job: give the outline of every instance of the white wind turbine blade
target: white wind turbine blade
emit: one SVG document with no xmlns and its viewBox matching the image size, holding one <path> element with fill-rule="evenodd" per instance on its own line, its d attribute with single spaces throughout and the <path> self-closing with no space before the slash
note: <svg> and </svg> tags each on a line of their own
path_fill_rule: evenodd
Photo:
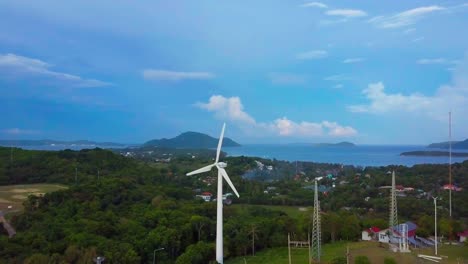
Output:
<svg viewBox="0 0 468 264">
<path fill-rule="evenodd" d="M 236 195 L 238 198 L 239 196 L 239 195 L 237 191 L 226 172 L 223 168 L 218 167 L 218 171 L 219 170 L 223 177 L 229 185 Z"/>
<path fill-rule="evenodd" d="M 186 176 L 190 176 L 192 175 L 201 173 L 210 171 L 215 164 L 211 164 L 211 165 L 206 166 L 191 172 L 187 173 Z"/>
<path fill-rule="evenodd" d="M 226 124 L 224 122 L 223 125 L 221 133 L 218 144 L 216 158 L 215 163 L 218 163 L 221 150 L 221 148 L 223 140 L 225 128 Z"/>
</svg>

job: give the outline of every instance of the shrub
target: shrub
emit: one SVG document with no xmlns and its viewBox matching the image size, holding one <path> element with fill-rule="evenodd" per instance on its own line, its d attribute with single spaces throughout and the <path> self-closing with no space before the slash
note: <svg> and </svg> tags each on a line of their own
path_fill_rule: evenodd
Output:
<svg viewBox="0 0 468 264">
<path fill-rule="evenodd" d="M 370 264 L 370 262 L 367 256 L 358 256 L 355 258 L 355 262 L 353 263 L 358 264 Z"/>
</svg>

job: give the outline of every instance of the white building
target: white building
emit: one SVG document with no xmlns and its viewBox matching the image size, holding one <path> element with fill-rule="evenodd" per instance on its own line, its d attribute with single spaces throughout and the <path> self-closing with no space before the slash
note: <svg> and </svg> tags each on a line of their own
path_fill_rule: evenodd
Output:
<svg viewBox="0 0 468 264">
<path fill-rule="evenodd" d="M 388 234 L 389 230 L 390 229 L 385 229 L 378 232 L 378 241 L 384 243 L 389 243 L 390 239 Z"/>
</svg>

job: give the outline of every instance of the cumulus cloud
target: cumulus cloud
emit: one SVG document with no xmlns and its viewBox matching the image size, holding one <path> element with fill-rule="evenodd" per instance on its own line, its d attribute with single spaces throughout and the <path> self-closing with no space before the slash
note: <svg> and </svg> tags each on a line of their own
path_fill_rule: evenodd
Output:
<svg viewBox="0 0 468 264">
<path fill-rule="evenodd" d="M 320 122 L 310 122 L 306 121 L 296 122 L 284 117 L 278 118 L 270 122 L 258 122 L 250 115 L 244 111 L 244 108 L 239 97 L 225 97 L 221 95 L 212 95 L 207 103 L 197 103 L 196 106 L 200 108 L 214 113 L 219 118 L 230 120 L 245 129 L 256 131 L 258 135 L 264 133 L 288 137 L 316 137 L 320 136 L 339 137 L 347 137 L 357 135 L 358 132 L 353 128 L 349 126 L 342 126 L 335 122 L 324 121 Z"/>
<path fill-rule="evenodd" d="M 26 78 L 32 78 L 36 77 L 47 78 L 76 87 L 99 87 L 111 85 L 110 83 L 105 82 L 93 79 L 85 79 L 79 76 L 61 72 L 50 70 L 51 65 L 41 60 L 18 55 L 9 53 L 10 54 L 0 54 L 0 77 L 2 77 L 1 73 L 5 73 L 4 77 L 7 78 L 17 77 Z"/>
<path fill-rule="evenodd" d="M 10 135 L 27 135 L 40 133 L 36 130 L 32 130 L 16 128 L 8 128 L 10 129 L 5 129 L 1 130 L 2 132 L 2 133 Z"/>
<path fill-rule="evenodd" d="M 296 58 L 301 60 L 305 60 L 318 59 L 324 58 L 328 56 L 328 52 L 324 50 L 312 50 L 310 51 L 309 51 L 297 54 Z"/>
<path fill-rule="evenodd" d="M 329 10 L 325 12 L 326 15 L 333 16 L 338 16 L 348 18 L 362 17 L 367 16 L 367 13 L 365 11 L 356 9 L 332 9 L 334 10 Z"/>
<path fill-rule="evenodd" d="M 300 6 L 303 7 L 310 7 L 321 8 L 325 9 L 329 7 L 325 4 L 320 2 L 307 2 L 309 3 L 305 3 Z"/>
<path fill-rule="evenodd" d="M 385 16 L 378 16 L 373 18 L 368 21 L 376 26 L 376 27 L 388 29 L 393 28 L 398 28 L 408 26 L 414 24 L 426 16 L 432 13 L 444 10 L 447 8 L 436 5 L 431 6 L 427 6 L 415 8 L 391 15 Z"/>
<path fill-rule="evenodd" d="M 401 113 L 405 115 L 412 114 L 429 117 L 430 119 L 441 120 L 445 120 L 447 112 L 451 110 L 458 113 L 468 113 L 468 53 L 463 60 L 454 68 L 451 84 L 440 86 L 433 95 L 426 95 L 419 93 L 404 94 L 402 93 L 390 93 L 386 91 L 383 82 L 369 84 L 367 88 L 361 91 L 368 102 L 367 104 L 353 105 L 348 106 L 348 110 L 352 112 L 360 112 L 376 114 L 380 114 Z"/>
<path fill-rule="evenodd" d="M 233 121 L 237 121 L 248 124 L 256 124 L 255 120 L 248 114 L 243 110 L 243 106 L 239 97 L 231 97 L 227 98 L 223 96 L 219 95 L 214 95 L 210 97 L 210 98 L 208 103 L 197 103 L 196 105 L 200 108 L 207 110 L 211 112 L 215 112 L 220 118 L 226 118 Z"/>
<path fill-rule="evenodd" d="M 343 59 L 343 63 L 347 64 L 352 63 L 356 63 L 361 62 L 365 60 L 364 58 L 349 58 L 344 60 Z"/>
<path fill-rule="evenodd" d="M 143 78 L 147 80 L 167 81 L 171 81 L 194 80 L 204 80 L 216 78 L 214 74 L 210 72 L 189 72 L 173 71 L 153 69 L 145 69 L 143 72 Z"/>
<path fill-rule="evenodd" d="M 302 75 L 299 74 L 287 73 L 273 72 L 275 73 L 270 73 L 268 76 L 272 83 L 276 85 L 295 85 L 304 84 L 306 81 L 306 77 Z"/>
</svg>

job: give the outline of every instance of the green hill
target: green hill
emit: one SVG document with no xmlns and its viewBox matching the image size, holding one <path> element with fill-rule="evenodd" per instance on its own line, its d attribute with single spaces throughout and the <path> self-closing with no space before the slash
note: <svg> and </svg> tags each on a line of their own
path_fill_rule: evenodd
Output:
<svg viewBox="0 0 468 264">
<path fill-rule="evenodd" d="M 452 141 L 452 148 L 455 149 L 468 149 L 468 139 L 463 140 L 465 141 Z M 429 148 L 449 149 L 449 142 L 442 142 L 438 143 L 433 143 L 427 146 Z"/>
<path fill-rule="evenodd" d="M 143 144 L 143 147 L 154 146 L 158 147 L 177 148 L 191 148 L 195 149 L 204 148 L 216 148 L 218 143 L 218 139 L 202 133 L 194 132 L 185 132 L 173 138 L 167 139 L 166 138 L 160 139 L 151 140 Z M 223 138 L 223 147 L 232 147 L 241 146 L 238 143 L 228 138 Z"/>
</svg>

